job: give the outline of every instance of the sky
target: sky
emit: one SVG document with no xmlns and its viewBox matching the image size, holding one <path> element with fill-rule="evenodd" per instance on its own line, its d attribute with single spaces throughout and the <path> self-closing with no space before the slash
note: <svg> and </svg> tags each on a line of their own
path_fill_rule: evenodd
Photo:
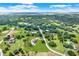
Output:
<svg viewBox="0 0 79 59">
<path fill-rule="evenodd" d="M 0 12 L 79 12 L 79 3 L 0 3 Z"/>
</svg>

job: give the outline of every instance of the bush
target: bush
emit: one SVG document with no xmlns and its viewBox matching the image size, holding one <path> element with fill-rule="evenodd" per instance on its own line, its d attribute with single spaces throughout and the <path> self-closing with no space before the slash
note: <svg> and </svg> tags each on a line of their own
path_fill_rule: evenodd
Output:
<svg viewBox="0 0 79 59">
<path fill-rule="evenodd" d="M 68 55 L 72 56 L 76 56 L 76 54 L 71 50 L 70 50 L 66 53 L 68 53 Z"/>
</svg>

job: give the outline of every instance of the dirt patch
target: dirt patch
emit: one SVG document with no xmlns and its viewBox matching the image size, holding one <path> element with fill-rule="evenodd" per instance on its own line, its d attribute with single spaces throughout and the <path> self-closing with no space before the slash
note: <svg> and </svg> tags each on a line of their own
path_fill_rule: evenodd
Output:
<svg viewBox="0 0 79 59">
<path fill-rule="evenodd" d="M 52 52 L 36 52 L 38 53 L 34 52 L 29 52 L 29 54 L 28 52 L 29 56 L 61 56 L 57 54 Z"/>
</svg>

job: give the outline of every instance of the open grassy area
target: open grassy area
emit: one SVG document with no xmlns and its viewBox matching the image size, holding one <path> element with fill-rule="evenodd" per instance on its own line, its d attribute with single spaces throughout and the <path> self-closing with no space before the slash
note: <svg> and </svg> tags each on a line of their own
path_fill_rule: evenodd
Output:
<svg viewBox="0 0 79 59">
<path fill-rule="evenodd" d="M 45 44 L 42 43 L 40 39 L 36 44 L 35 46 L 30 46 L 32 47 L 29 46 L 25 48 L 24 49 L 24 50 L 29 51 L 36 51 L 41 52 L 45 52 L 49 51 L 47 47 L 46 48 Z"/>
<path fill-rule="evenodd" d="M 17 39 L 16 37 L 15 42 L 14 44 L 8 44 L 8 41 L 5 41 L 1 44 L 0 45 L 1 49 L 3 49 L 3 50 L 8 47 L 8 52 L 7 50 L 5 53 L 3 54 L 8 56 L 11 51 L 13 53 L 14 50 L 21 48 L 24 50 L 22 51 L 29 51 L 27 52 L 31 51 L 36 52 L 34 51 L 39 52 L 48 52 L 49 51 L 47 47 L 46 47 L 44 43 L 43 44 L 40 38 L 39 38 L 35 46 L 32 46 L 31 44 L 31 40 L 37 37 L 29 36 L 24 36 L 26 37 L 19 39 Z M 23 35 L 25 35 L 24 30 L 25 29 L 18 29 L 20 30 L 15 30 L 13 34 L 16 36 L 16 35 L 20 35 L 20 33 Z M 7 44 L 4 43 L 6 42 Z M 26 32 L 26 34 L 27 34 L 27 33 Z M 23 41 L 24 40 L 26 41 Z M 9 45 L 10 46 L 8 46 L 8 45 Z"/>
</svg>

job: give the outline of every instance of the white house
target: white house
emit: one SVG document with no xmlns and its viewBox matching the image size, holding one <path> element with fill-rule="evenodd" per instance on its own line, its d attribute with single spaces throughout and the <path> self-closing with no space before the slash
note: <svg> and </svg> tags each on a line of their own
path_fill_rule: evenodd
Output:
<svg viewBox="0 0 79 59">
<path fill-rule="evenodd" d="M 38 40 L 38 38 L 34 38 L 36 39 L 32 39 L 31 42 L 32 45 L 35 46 Z"/>
<path fill-rule="evenodd" d="M 1 48 L 0 51 L 0 56 L 3 56 L 3 53 Z"/>
</svg>

